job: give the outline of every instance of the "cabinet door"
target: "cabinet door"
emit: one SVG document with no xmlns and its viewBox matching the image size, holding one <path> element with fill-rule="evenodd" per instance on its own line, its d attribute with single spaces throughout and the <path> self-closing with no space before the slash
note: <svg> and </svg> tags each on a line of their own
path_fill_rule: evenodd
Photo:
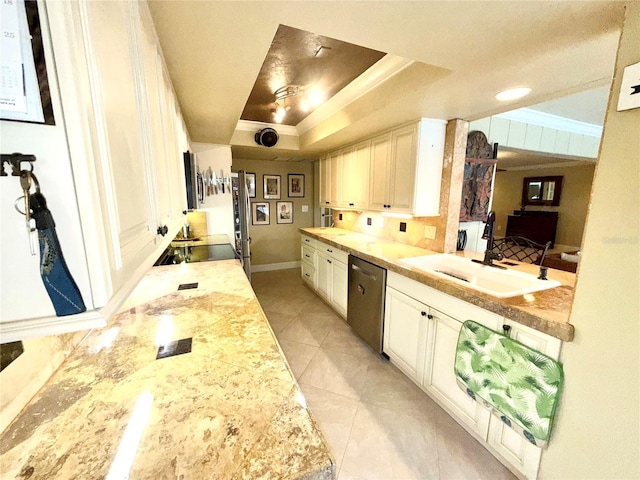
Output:
<svg viewBox="0 0 640 480">
<path fill-rule="evenodd" d="M 369 208 L 375 210 L 388 210 L 389 200 L 390 168 L 390 158 L 391 134 L 387 133 L 371 140 L 370 157 L 370 173 L 369 196 Z"/>
<path fill-rule="evenodd" d="M 144 72 L 144 87 L 143 93 L 147 108 L 144 117 L 146 125 L 146 142 L 147 154 L 151 161 L 153 169 L 152 185 L 155 201 L 154 217 L 157 225 L 172 225 L 176 220 L 176 211 L 180 209 L 174 205 L 176 197 L 172 184 L 180 177 L 175 175 L 172 169 L 172 165 L 177 163 L 176 159 L 180 158 L 175 150 L 176 139 L 173 124 L 175 114 L 171 107 L 172 95 L 171 85 L 164 73 L 162 58 L 158 50 L 155 34 L 151 20 L 146 17 L 143 5 L 141 13 L 139 36 L 139 50 Z"/>
<path fill-rule="evenodd" d="M 143 88 L 141 68 L 132 47 L 134 40 L 134 4 L 129 2 L 85 2 L 80 4 L 85 23 L 83 23 L 89 67 L 96 128 L 95 132 L 101 185 L 101 199 L 105 216 L 104 220 L 111 243 L 110 262 L 113 291 L 117 290 L 130 276 L 143 259 L 150 255 L 155 247 L 156 234 L 151 177 L 152 168 L 144 143 L 142 111 L 146 106 L 141 102 L 139 87 Z"/>
<path fill-rule="evenodd" d="M 478 434 L 481 438 L 486 440 L 490 414 L 488 410 L 472 399 L 458 386 L 454 372 L 455 355 L 458 337 L 462 323 L 432 308 L 429 312 L 433 315 L 434 326 L 432 340 L 432 355 L 428 358 L 424 386 L 441 405 Z"/>
<path fill-rule="evenodd" d="M 330 299 L 331 285 L 331 260 L 329 256 L 319 251 L 316 252 L 317 258 L 317 268 L 316 272 L 317 284 L 317 290 L 320 295 L 327 299 Z"/>
<path fill-rule="evenodd" d="M 531 480 L 536 478 L 543 450 L 531 443 L 502 422 L 498 416 L 491 415 L 488 438 L 488 443 L 509 463 Z M 561 342 L 560 340 L 520 324 L 506 320 L 503 324 L 511 326 L 510 337 L 548 356 L 557 360 L 560 354 Z"/>
<path fill-rule="evenodd" d="M 367 209 L 369 201 L 370 165 L 370 142 L 366 141 L 353 146 L 353 152 L 351 156 L 351 167 L 349 171 L 349 177 L 345 176 L 344 181 L 349 183 L 353 190 L 353 194 L 350 200 L 355 208 Z"/>
<path fill-rule="evenodd" d="M 419 124 L 415 124 L 410 126 L 393 131 L 392 134 L 391 146 L 392 171 L 390 179 L 390 209 L 396 212 L 411 213 L 413 208 L 416 168 L 418 132 Z"/>
<path fill-rule="evenodd" d="M 319 188 L 319 200 L 320 206 L 328 207 L 330 205 L 331 193 L 331 163 L 328 157 L 320 158 L 319 171 L 320 169 Z"/>
<path fill-rule="evenodd" d="M 358 186 L 356 178 L 354 176 L 355 172 L 354 151 L 353 147 L 349 147 L 342 150 L 341 155 L 342 172 L 341 175 L 342 183 L 341 202 L 342 206 L 349 208 L 355 208 L 355 197 L 358 193 L 357 192 Z"/>
<path fill-rule="evenodd" d="M 330 265 L 331 265 L 331 303 L 342 316 L 346 318 L 347 310 L 348 288 L 348 270 L 347 265 L 332 258 Z"/>
<path fill-rule="evenodd" d="M 342 153 L 337 152 L 329 155 L 328 160 L 330 164 L 330 183 L 329 190 L 330 196 L 328 200 L 330 206 L 339 206 L 341 203 L 341 190 L 342 180 L 341 176 L 342 166 Z"/>
<path fill-rule="evenodd" d="M 429 327 L 429 310 L 427 306 L 396 290 L 388 287 L 386 291 L 385 316 L 383 347 L 383 351 L 391 358 L 392 362 L 408 376 L 418 383 L 422 384 L 427 344 L 427 338 Z"/>
</svg>

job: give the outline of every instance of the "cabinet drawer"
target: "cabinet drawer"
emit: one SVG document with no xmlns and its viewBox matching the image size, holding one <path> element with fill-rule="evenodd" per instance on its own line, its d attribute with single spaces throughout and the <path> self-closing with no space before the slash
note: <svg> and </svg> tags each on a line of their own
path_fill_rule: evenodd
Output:
<svg viewBox="0 0 640 480">
<path fill-rule="evenodd" d="M 302 262 L 307 264 L 312 267 L 315 268 L 317 264 L 316 261 L 316 252 L 315 248 L 309 246 L 303 243 L 302 244 Z"/>
<path fill-rule="evenodd" d="M 307 245 L 313 248 L 316 248 L 316 243 L 317 241 L 315 239 L 303 234 L 301 236 L 301 243 L 305 245 Z"/>
<path fill-rule="evenodd" d="M 343 263 L 348 263 L 348 253 L 336 247 L 326 244 L 322 242 L 318 241 L 316 245 L 316 249 L 321 252 L 322 252 L 333 259 Z"/>
<path fill-rule="evenodd" d="M 301 275 L 302 279 L 315 289 L 317 285 L 316 269 L 308 264 L 303 262 L 301 268 Z"/>
</svg>

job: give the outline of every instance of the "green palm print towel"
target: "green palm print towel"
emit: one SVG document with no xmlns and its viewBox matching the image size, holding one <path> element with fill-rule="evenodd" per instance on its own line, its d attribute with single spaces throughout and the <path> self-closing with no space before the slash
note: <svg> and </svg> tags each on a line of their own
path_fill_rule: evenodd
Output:
<svg viewBox="0 0 640 480">
<path fill-rule="evenodd" d="M 564 379 L 562 365 L 549 357 L 495 331 L 473 321 L 465 321 L 459 335 L 456 353 L 454 371 L 460 386 L 474 399 L 483 399 L 485 406 L 495 409 L 504 423 L 520 433 L 532 443 L 541 447 L 548 442 Z"/>
</svg>

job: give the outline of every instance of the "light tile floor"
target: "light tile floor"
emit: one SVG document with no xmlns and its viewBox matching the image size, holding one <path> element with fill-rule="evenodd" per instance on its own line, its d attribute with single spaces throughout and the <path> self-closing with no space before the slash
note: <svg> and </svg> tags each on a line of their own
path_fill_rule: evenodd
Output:
<svg viewBox="0 0 640 480">
<path fill-rule="evenodd" d="M 299 269 L 252 273 L 252 285 L 312 411 L 331 448 L 337 463 L 339 480 L 444 479 L 511 479 L 516 478 L 432 400 L 389 362 L 373 352 L 330 307 L 302 283 Z"/>
</svg>

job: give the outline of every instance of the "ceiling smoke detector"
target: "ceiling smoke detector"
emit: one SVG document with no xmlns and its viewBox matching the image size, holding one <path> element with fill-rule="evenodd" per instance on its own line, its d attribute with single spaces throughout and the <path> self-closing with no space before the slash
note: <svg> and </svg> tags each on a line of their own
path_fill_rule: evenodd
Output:
<svg viewBox="0 0 640 480">
<path fill-rule="evenodd" d="M 271 147 L 275 146 L 278 141 L 279 136 L 276 130 L 272 128 L 268 127 L 258 131 L 256 133 L 254 138 L 256 143 L 259 145 L 267 147 Z"/>
</svg>

